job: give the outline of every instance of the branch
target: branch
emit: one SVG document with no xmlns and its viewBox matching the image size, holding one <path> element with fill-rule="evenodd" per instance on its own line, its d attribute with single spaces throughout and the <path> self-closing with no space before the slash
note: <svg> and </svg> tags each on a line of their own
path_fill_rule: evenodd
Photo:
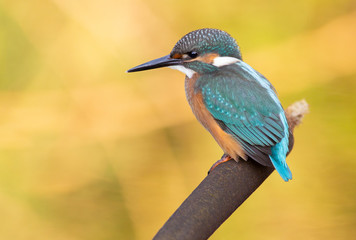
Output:
<svg viewBox="0 0 356 240">
<path fill-rule="evenodd" d="M 273 168 L 265 167 L 253 161 L 243 161 L 230 161 L 221 164 L 216 167 L 199 185 L 168 220 L 155 236 L 153 240 L 201 240 L 208 239 L 225 220 L 254 192 L 274 170 Z M 300 124 L 303 117 L 308 111 L 308 104 L 303 100 L 291 105 L 285 110 L 289 126 L 292 133 L 296 125 Z"/>
</svg>

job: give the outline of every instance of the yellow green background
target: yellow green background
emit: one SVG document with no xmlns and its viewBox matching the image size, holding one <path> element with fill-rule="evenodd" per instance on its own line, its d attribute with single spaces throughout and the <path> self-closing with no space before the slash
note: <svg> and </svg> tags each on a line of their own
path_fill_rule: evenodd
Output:
<svg viewBox="0 0 356 240">
<path fill-rule="evenodd" d="M 177 40 L 189 31 L 205 27 L 219 28 L 229 32 L 240 44 L 244 60 L 267 77 L 274 84 L 284 107 L 304 97 L 310 105 L 310 113 L 295 131 L 295 147 L 287 160 L 295 178 L 287 184 L 275 173 L 215 232 L 211 239 L 353 239 L 356 235 L 356 6 L 353 0 L 248 1 L 224 0 L 216 1 L 72 0 L 0 0 L 0 240 L 52 240 L 151 239 L 166 220 L 206 175 L 208 169 L 223 154 L 212 138 L 195 119 L 185 99 L 183 74 L 169 69 L 163 69 L 132 74 L 124 73 L 127 69 L 149 60 L 168 54 Z"/>
</svg>

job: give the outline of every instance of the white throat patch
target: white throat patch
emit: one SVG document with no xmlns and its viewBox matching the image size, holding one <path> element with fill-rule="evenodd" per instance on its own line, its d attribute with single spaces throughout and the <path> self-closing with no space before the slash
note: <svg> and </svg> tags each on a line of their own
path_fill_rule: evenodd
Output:
<svg viewBox="0 0 356 240">
<path fill-rule="evenodd" d="M 217 67 L 219 67 L 232 64 L 236 63 L 240 61 L 239 59 L 232 57 L 224 56 L 222 57 L 215 57 L 213 61 L 213 65 Z"/>
<path fill-rule="evenodd" d="M 191 78 L 192 77 L 195 72 L 196 74 L 196 72 L 192 70 L 181 65 L 176 65 L 174 66 L 169 66 L 169 68 L 178 70 L 182 72 L 189 78 Z"/>
</svg>

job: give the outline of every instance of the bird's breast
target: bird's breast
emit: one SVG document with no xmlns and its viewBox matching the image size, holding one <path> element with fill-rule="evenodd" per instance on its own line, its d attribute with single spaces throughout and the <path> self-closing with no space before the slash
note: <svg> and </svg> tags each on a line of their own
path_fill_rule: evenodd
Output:
<svg viewBox="0 0 356 240">
<path fill-rule="evenodd" d="M 206 108 L 201 90 L 196 88 L 196 83 L 200 74 L 196 73 L 190 78 L 186 76 L 185 82 L 185 86 L 186 96 L 193 113 L 196 117 L 199 122 L 208 130 L 225 153 L 229 154 L 233 158 L 237 160 L 239 156 L 245 159 L 246 157 L 243 150 L 241 146 L 235 138 L 231 135 L 225 132 L 219 125 L 215 120 L 207 108 Z"/>
</svg>

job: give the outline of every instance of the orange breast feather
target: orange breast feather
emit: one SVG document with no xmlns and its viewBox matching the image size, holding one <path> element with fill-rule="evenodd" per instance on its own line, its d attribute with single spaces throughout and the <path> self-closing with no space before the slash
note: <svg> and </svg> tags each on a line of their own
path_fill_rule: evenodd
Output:
<svg viewBox="0 0 356 240">
<path fill-rule="evenodd" d="M 196 73 L 190 78 L 186 77 L 185 83 L 186 95 L 189 103 L 194 114 L 198 120 L 211 134 L 222 149 L 227 154 L 236 160 L 240 157 L 246 160 L 246 156 L 239 142 L 230 135 L 223 130 L 221 128 L 212 116 L 205 106 L 203 101 L 202 92 L 194 90 L 194 86 L 198 77 L 200 76 Z"/>
</svg>

